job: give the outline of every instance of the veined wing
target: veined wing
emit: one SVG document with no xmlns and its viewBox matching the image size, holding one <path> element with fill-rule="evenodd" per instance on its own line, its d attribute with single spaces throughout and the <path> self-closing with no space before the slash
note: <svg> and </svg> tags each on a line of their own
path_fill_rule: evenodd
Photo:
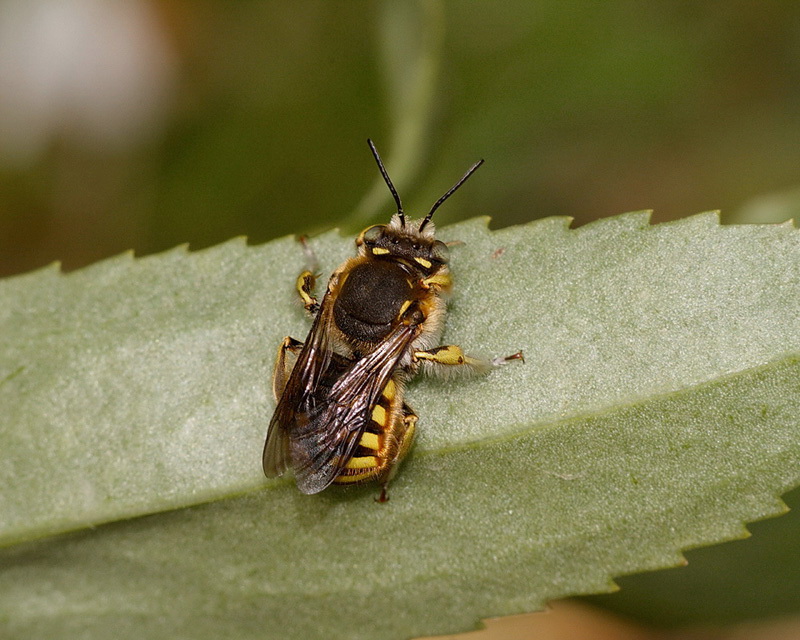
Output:
<svg viewBox="0 0 800 640">
<path fill-rule="evenodd" d="M 328 323 L 332 321 L 333 302 L 326 293 L 308 336 L 298 356 L 282 393 L 270 422 L 262 458 L 263 469 L 267 477 L 281 476 L 291 464 L 289 434 L 299 422 L 308 421 L 308 416 L 319 402 L 324 402 L 324 394 L 320 383 L 329 376 L 332 365 L 336 369 L 327 329 Z"/>
<path fill-rule="evenodd" d="M 385 386 L 394 372 L 400 359 L 419 332 L 419 325 L 398 324 L 373 351 L 352 363 L 332 385 L 323 402 L 319 403 L 305 416 L 306 420 L 296 420 L 289 431 L 290 455 L 298 487 L 304 493 L 317 493 L 330 485 L 352 457 L 356 447 L 370 419 L 371 412 Z"/>
</svg>

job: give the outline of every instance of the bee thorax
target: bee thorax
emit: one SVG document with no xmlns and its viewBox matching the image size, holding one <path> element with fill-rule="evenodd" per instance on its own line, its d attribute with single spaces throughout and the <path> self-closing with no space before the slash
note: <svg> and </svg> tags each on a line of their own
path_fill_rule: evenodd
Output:
<svg viewBox="0 0 800 640">
<path fill-rule="evenodd" d="M 343 283 L 335 302 L 333 315 L 337 326 L 347 337 L 367 342 L 378 342 L 387 335 L 398 318 L 404 312 L 413 296 L 414 286 L 405 269 L 395 262 L 370 260 L 361 263 L 351 269 Z"/>
</svg>

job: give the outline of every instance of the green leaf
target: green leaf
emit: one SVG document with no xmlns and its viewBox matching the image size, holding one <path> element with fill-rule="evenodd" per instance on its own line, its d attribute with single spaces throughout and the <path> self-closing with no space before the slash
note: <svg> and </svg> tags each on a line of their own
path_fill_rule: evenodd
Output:
<svg viewBox="0 0 800 640">
<path fill-rule="evenodd" d="M 619 581 L 620 592 L 586 597 L 588 601 L 652 626 L 667 627 L 728 626 L 738 623 L 751 623 L 755 620 L 772 621 L 796 617 L 800 608 L 800 555 L 797 551 L 797 542 L 800 537 L 800 488 L 783 496 L 791 511 L 784 516 L 754 523 L 750 527 L 752 538 L 691 550 L 686 554 L 688 566 L 665 571 L 651 572 L 622 577 Z"/>
<path fill-rule="evenodd" d="M 714 213 L 652 227 L 640 212 L 569 230 L 567 219 L 551 219 L 490 233 L 481 219 L 442 229 L 439 238 L 465 242 L 452 250 L 456 287 L 444 340 L 490 356 L 524 349 L 527 360 L 476 379 L 423 380 L 409 388 L 408 399 L 421 417 L 415 450 L 394 481 L 388 504 L 375 504 L 376 487 L 332 488 L 313 498 L 299 494 L 290 480 L 265 481 L 259 459 L 271 410 L 270 377 L 274 353 L 284 334 L 302 337 L 309 327 L 292 289 L 304 256 L 290 237 L 254 248 L 237 241 L 190 255 L 182 249 L 142 259 L 123 256 L 68 275 L 50 269 L 0 282 L 0 405 L 2 412 L 0 538 L 8 547 L 0 556 L 0 622 L 13 637 L 114 637 L 304 637 L 398 638 L 470 628 L 481 617 L 533 610 L 557 596 L 610 591 L 614 575 L 681 564 L 683 549 L 746 535 L 743 523 L 784 511 L 779 495 L 800 483 L 800 242 L 792 225 L 720 227 Z M 312 241 L 327 272 L 352 252 L 352 242 L 331 232 Z"/>
</svg>

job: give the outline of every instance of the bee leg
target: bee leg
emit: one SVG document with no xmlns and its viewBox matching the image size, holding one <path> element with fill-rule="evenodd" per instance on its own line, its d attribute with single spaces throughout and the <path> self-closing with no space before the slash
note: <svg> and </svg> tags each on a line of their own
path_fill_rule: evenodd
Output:
<svg viewBox="0 0 800 640">
<path fill-rule="evenodd" d="M 524 356 L 523 352 L 521 350 L 517 352 L 508 356 L 499 356 L 494 358 L 490 361 L 492 366 L 495 367 L 504 365 L 515 360 L 520 360 L 523 364 L 525 363 Z"/>
<path fill-rule="evenodd" d="M 273 376 L 273 392 L 276 402 L 279 400 L 282 394 L 298 356 L 304 344 L 287 335 L 284 339 L 279 348 L 275 364 Z"/>
<path fill-rule="evenodd" d="M 302 244 L 308 268 L 301 273 L 296 282 L 296 289 L 303 303 L 306 310 L 313 315 L 319 310 L 319 305 L 316 298 L 313 293 L 317 277 L 315 274 L 319 269 L 316 256 L 308 243 L 306 236 L 300 236 L 299 240 Z"/>
<path fill-rule="evenodd" d="M 381 488 L 380 496 L 375 500 L 380 503 L 389 501 L 388 490 L 388 484 L 397 472 L 400 463 L 407 455 L 413 443 L 416 432 L 418 417 L 407 404 L 403 403 L 402 409 L 403 415 L 402 419 L 398 421 L 395 428 L 389 430 L 386 437 L 394 441 L 396 451 L 385 469 L 385 476 L 380 478 Z"/>
<path fill-rule="evenodd" d="M 495 367 L 504 365 L 514 360 L 525 361 L 521 351 L 505 357 L 497 357 L 491 360 L 484 360 L 466 355 L 458 345 L 446 345 L 427 350 L 415 351 L 412 358 L 418 362 L 448 366 L 462 366 L 480 372 L 485 372 Z"/>
<path fill-rule="evenodd" d="M 307 270 L 300 274 L 296 282 L 296 289 L 301 299 L 306 310 L 313 315 L 319 310 L 319 305 L 316 298 L 313 294 L 313 290 L 316 282 L 316 276 L 311 272 Z"/>
<path fill-rule="evenodd" d="M 397 464 L 406 457 L 414 441 L 416 433 L 416 426 L 418 421 L 418 417 L 406 403 L 403 403 L 403 420 L 402 418 L 403 430 L 402 435 L 399 436 L 399 446 L 396 458 Z M 397 470 L 395 465 L 392 475 Z"/>
</svg>

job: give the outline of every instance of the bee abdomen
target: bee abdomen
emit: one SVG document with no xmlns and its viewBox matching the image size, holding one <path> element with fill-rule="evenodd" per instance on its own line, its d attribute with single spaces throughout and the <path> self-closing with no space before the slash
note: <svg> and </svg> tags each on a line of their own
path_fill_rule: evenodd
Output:
<svg viewBox="0 0 800 640">
<path fill-rule="evenodd" d="M 390 380 L 378 401 L 373 408 L 364 432 L 361 436 L 354 458 L 361 456 L 373 456 L 378 452 L 382 452 L 385 448 L 385 435 L 392 419 L 392 408 L 395 392 L 395 383 Z"/>
<path fill-rule="evenodd" d="M 352 483 L 371 479 L 382 474 L 393 459 L 397 444 L 393 431 L 394 424 L 399 420 L 398 412 L 393 408 L 399 405 L 400 399 L 396 384 L 393 380 L 389 380 L 377 402 L 372 409 L 371 414 L 364 431 L 361 435 L 354 454 L 344 467 L 335 481 L 339 483 Z"/>
</svg>

